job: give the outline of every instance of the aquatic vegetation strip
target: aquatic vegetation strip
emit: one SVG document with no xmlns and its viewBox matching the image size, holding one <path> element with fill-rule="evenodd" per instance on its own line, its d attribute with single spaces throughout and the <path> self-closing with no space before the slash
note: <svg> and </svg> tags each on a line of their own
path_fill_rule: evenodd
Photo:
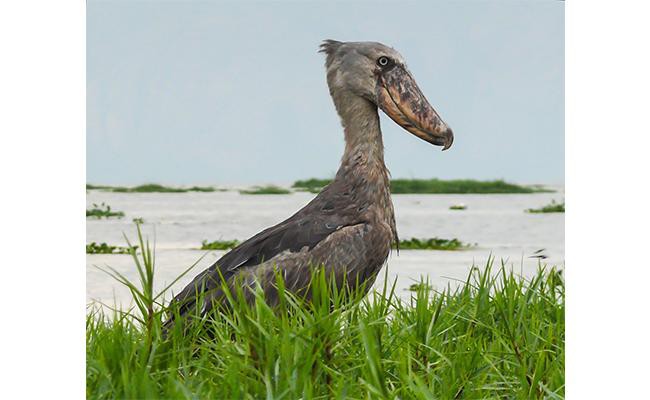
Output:
<svg viewBox="0 0 650 400">
<path fill-rule="evenodd" d="M 104 218 L 113 218 L 111 217 L 121 218 L 125 216 L 124 212 L 118 211 L 112 211 L 110 206 L 102 202 L 100 205 L 93 203 L 91 209 L 86 209 L 86 218 L 95 218 L 99 219 Z"/>
<path fill-rule="evenodd" d="M 311 284 L 313 301 L 307 302 L 282 290 L 282 277 L 278 276 L 281 303 L 275 310 L 267 306 L 262 291 L 257 291 L 255 304 L 250 305 L 241 301 L 239 296 L 230 296 L 227 308 L 207 318 L 193 320 L 184 329 L 178 324 L 163 337 L 160 324 L 165 317 L 163 295 L 176 280 L 159 293 L 153 293 L 154 259 L 152 250 L 139 234 L 141 252 L 132 255 L 140 280 L 135 284 L 110 267 L 104 270 L 130 289 L 135 308 L 105 313 L 106 308 L 89 307 L 86 322 L 86 392 L 88 399 L 129 398 L 395 398 L 411 399 L 496 398 L 559 399 L 564 398 L 565 368 L 565 294 L 563 273 L 553 268 L 540 268 L 530 281 L 517 276 L 503 267 L 493 271 L 492 260 L 482 269 L 473 267 L 464 286 L 439 292 L 419 286 L 408 301 L 400 301 L 395 294 L 395 286 L 387 283 L 378 292 L 365 296 L 359 292 L 340 292 L 319 273 Z"/>
<path fill-rule="evenodd" d="M 250 189 L 245 189 L 239 190 L 240 194 L 253 195 L 260 195 L 271 194 L 275 195 L 290 194 L 293 192 L 288 189 L 273 185 L 268 186 L 257 186 Z"/>
<path fill-rule="evenodd" d="M 174 193 L 197 192 L 213 192 L 217 190 L 216 188 L 208 186 L 204 187 L 198 186 L 194 186 L 187 188 L 170 187 L 154 183 L 150 184 L 146 184 L 133 187 L 116 186 L 98 185 L 86 184 L 86 190 L 99 190 L 124 193 Z"/>
<path fill-rule="evenodd" d="M 402 250 L 460 250 L 472 247 L 473 245 L 464 243 L 457 239 L 449 239 L 435 238 L 423 239 L 414 238 L 406 240 L 401 240 L 398 247 Z M 202 250 L 228 250 L 233 248 L 240 244 L 241 242 L 237 240 L 219 240 L 210 242 L 204 239 L 200 248 Z"/>
<path fill-rule="evenodd" d="M 564 213 L 565 211 L 565 205 L 564 201 L 561 203 L 557 203 L 553 199 L 550 204 L 547 205 L 540 208 L 534 209 L 529 209 L 525 210 L 526 212 L 531 213 Z"/>
<path fill-rule="evenodd" d="M 526 186 L 518 185 L 499 180 L 488 181 L 468 180 L 415 179 L 393 179 L 391 182 L 391 193 L 396 194 L 503 194 L 553 192 L 553 191 L 536 185 Z M 326 179 L 319 179 L 313 178 L 305 180 L 298 180 L 291 186 L 296 189 L 313 192 L 318 192 L 332 180 Z"/>
</svg>

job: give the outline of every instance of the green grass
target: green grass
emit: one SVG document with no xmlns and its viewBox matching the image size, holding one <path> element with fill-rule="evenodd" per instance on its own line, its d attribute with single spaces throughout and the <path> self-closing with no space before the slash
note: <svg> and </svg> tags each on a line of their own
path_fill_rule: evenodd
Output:
<svg viewBox="0 0 650 400">
<path fill-rule="evenodd" d="M 90 244 L 86 244 L 86 254 L 129 254 L 137 249 L 137 246 L 130 247 L 114 246 L 109 245 L 105 243 L 101 243 L 91 242 Z"/>
<path fill-rule="evenodd" d="M 207 240 L 203 240 L 200 250 L 227 250 L 231 249 L 235 247 L 240 243 L 238 240 L 220 241 L 220 240 L 209 242 Z"/>
<path fill-rule="evenodd" d="M 242 194 L 250 195 L 281 194 L 289 194 L 293 192 L 285 188 L 280 187 L 272 185 L 267 186 L 257 186 L 250 189 L 242 190 L 238 191 Z"/>
<path fill-rule="evenodd" d="M 98 219 L 105 218 L 113 218 L 111 217 L 121 218 L 125 216 L 124 212 L 118 211 L 112 211 L 110 206 L 102 202 L 100 205 L 93 203 L 91 209 L 86 209 L 86 218 L 94 218 Z"/>
<path fill-rule="evenodd" d="M 312 285 L 313 301 L 308 303 L 281 290 L 283 281 L 278 275 L 281 302 L 277 309 L 270 309 L 259 290 L 254 304 L 248 305 L 236 296 L 229 298 L 230 308 L 206 318 L 194 320 L 184 332 L 178 324 L 164 339 L 160 331 L 165 305 L 161 294 L 153 292 L 155 271 L 153 252 L 137 227 L 141 253 L 132 253 L 140 282 L 131 282 L 114 269 L 103 269 L 131 290 L 134 308 L 124 311 L 116 310 L 109 312 L 90 306 L 86 321 L 86 395 L 90 399 L 134 398 L 303 399 L 477 399 L 482 398 L 555 399 L 564 398 L 565 318 L 563 273 L 552 268 L 541 269 L 528 281 L 504 269 L 494 270 L 491 261 L 482 269 L 472 268 L 465 284 L 457 289 L 437 292 L 418 287 L 406 302 L 395 297 L 394 286 L 386 284 L 374 295 L 338 292 L 320 273 Z"/>
<path fill-rule="evenodd" d="M 194 186 L 187 188 L 170 187 L 152 183 L 150 184 L 145 184 L 133 187 L 115 186 L 98 185 L 86 184 L 86 190 L 100 190 L 124 193 L 174 193 L 197 192 L 213 192 L 217 190 L 213 187 L 206 187 Z"/>
<path fill-rule="evenodd" d="M 517 185 L 500 180 L 488 181 L 466 180 L 414 179 L 393 179 L 391 182 L 391 192 L 395 194 L 501 194 L 551 192 L 551 190 L 546 189 L 538 185 L 528 186 Z M 332 181 L 329 179 L 319 179 L 314 178 L 306 180 L 295 181 L 292 187 L 298 190 L 303 190 L 313 192 L 318 192 L 326 185 Z"/>
<path fill-rule="evenodd" d="M 565 205 L 564 201 L 561 203 L 557 203 L 553 199 L 550 204 L 547 205 L 540 208 L 534 209 L 529 209 L 525 210 L 526 212 L 531 213 L 564 213 L 565 211 Z"/>
<path fill-rule="evenodd" d="M 432 238 L 426 239 L 413 238 L 406 240 L 400 240 L 399 247 L 400 250 L 459 250 L 471 247 L 471 244 L 466 244 L 455 238 L 451 239 Z"/>
</svg>

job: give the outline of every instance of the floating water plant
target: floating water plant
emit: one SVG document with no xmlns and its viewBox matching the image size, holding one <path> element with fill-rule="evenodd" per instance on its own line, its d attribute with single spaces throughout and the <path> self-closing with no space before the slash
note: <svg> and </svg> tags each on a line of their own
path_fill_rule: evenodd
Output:
<svg viewBox="0 0 650 400">
<path fill-rule="evenodd" d="M 86 210 L 86 217 L 101 219 L 102 218 L 109 218 L 113 217 L 120 218 L 124 217 L 124 213 L 120 211 L 112 211 L 110 206 L 102 202 L 99 206 L 95 203 L 92 204 L 92 208 Z"/>
<path fill-rule="evenodd" d="M 466 244 L 455 238 L 451 239 L 432 238 L 424 239 L 413 238 L 408 240 L 401 240 L 399 243 L 399 249 L 402 250 L 459 250 L 471 247 L 471 244 Z"/>
<path fill-rule="evenodd" d="M 105 243 L 101 243 L 91 242 L 90 244 L 86 244 L 86 254 L 130 254 L 137 249 L 138 246 L 125 247 L 119 246 L 112 246 Z"/>
<path fill-rule="evenodd" d="M 289 194 L 293 192 L 288 189 L 272 185 L 268 186 L 257 186 L 250 189 L 240 190 L 239 193 L 249 195 L 278 194 Z"/>
<path fill-rule="evenodd" d="M 550 204 L 547 205 L 540 208 L 534 209 L 529 209 L 525 210 L 526 212 L 531 213 L 564 213 L 565 211 L 565 205 L 564 201 L 561 203 L 557 203 L 553 199 Z"/>
<path fill-rule="evenodd" d="M 208 242 L 207 240 L 203 240 L 202 243 L 201 250 L 228 250 L 233 248 L 237 246 L 240 242 L 237 240 L 222 241 L 216 240 L 218 241 Z"/>
</svg>

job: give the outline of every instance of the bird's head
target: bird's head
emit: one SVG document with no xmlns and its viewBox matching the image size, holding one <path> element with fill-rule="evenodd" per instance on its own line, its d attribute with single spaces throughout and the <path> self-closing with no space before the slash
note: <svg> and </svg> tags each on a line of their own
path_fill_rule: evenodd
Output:
<svg viewBox="0 0 650 400">
<path fill-rule="evenodd" d="M 444 151 L 453 144 L 453 132 L 441 118 L 423 95 L 400 54 L 392 48 L 376 42 L 342 42 L 326 39 L 319 50 L 327 55 L 326 64 L 328 85 L 332 95 L 339 93 L 350 93 L 364 98 L 372 102 L 403 128 L 420 138 L 437 146 L 443 146 Z"/>
</svg>

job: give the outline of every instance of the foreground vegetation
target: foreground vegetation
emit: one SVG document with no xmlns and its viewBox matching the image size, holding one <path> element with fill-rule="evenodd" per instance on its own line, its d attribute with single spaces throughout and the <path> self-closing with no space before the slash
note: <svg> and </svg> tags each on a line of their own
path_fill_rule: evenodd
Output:
<svg viewBox="0 0 650 400">
<path fill-rule="evenodd" d="M 564 213 L 565 211 L 565 204 L 564 202 L 560 203 L 556 203 L 553 199 L 550 204 L 547 205 L 540 208 L 534 209 L 527 209 L 526 212 L 531 213 Z"/>
<path fill-rule="evenodd" d="M 115 186 L 98 185 L 86 184 L 86 190 L 99 190 L 126 193 L 174 193 L 197 192 L 213 192 L 217 190 L 213 187 L 207 186 L 208 187 L 194 186 L 187 188 L 169 187 L 158 184 L 153 183 L 149 184 L 146 184 L 133 187 Z"/>
<path fill-rule="evenodd" d="M 391 182 L 391 192 L 395 194 L 501 194 L 551 192 L 551 191 L 539 186 L 525 186 L 509 183 L 502 180 L 487 181 L 469 180 L 451 180 L 429 179 L 393 179 Z M 313 192 L 318 192 L 325 186 L 332 181 L 329 179 L 313 179 L 295 181 L 292 187 L 296 189 Z"/>
<path fill-rule="evenodd" d="M 395 296 L 394 285 L 384 285 L 381 291 L 372 295 L 339 292 L 320 273 L 312 285 L 313 301 L 309 303 L 282 291 L 283 281 L 278 277 L 281 303 L 277 309 L 270 309 L 259 290 L 255 304 L 249 305 L 238 300 L 238 296 L 229 297 L 230 308 L 208 318 L 196 319 L 184 330 L 177 324 L 164 339 L 160 329 L 165 307 L 161 306 L 162 293 L 155 294 L 152 287 L 155 274 L 152 250 L 139 236 L 141 252 L 132 254 L 141 281 L 133 283 L 111 268 L 104 270 L 130 288 L 134 303 L 134 309 L 106 314 L 100 309 L 90 307 L 86 323 L 86 391 L 89 399 L 132 398 L 264 398 L 271 399 L 324 398 L 357 399 L 368 398 L 393 399 L 564 398 L 564 283 L 561 271 L 541 268 L 532 280 L 525 280 L 506 270 L 492 271 L 491 262 L 483 270 L 473 269 L 461 288 L 437 293 L 424 286 L 416 287 L 410 301 L 401 301 Z"/>
<path fill-rule="evenodd" d="M 120 211 L 112 211 L 110 206 L 102 202 L 99 206 L 94 202 L 91 209 L 86 209 L 86 218 L 94 218 L 98 219 L 105 218 L 113 218 L 111 217 L 121 218 L 125 216 L 124 212 Z"/>
</svg>

